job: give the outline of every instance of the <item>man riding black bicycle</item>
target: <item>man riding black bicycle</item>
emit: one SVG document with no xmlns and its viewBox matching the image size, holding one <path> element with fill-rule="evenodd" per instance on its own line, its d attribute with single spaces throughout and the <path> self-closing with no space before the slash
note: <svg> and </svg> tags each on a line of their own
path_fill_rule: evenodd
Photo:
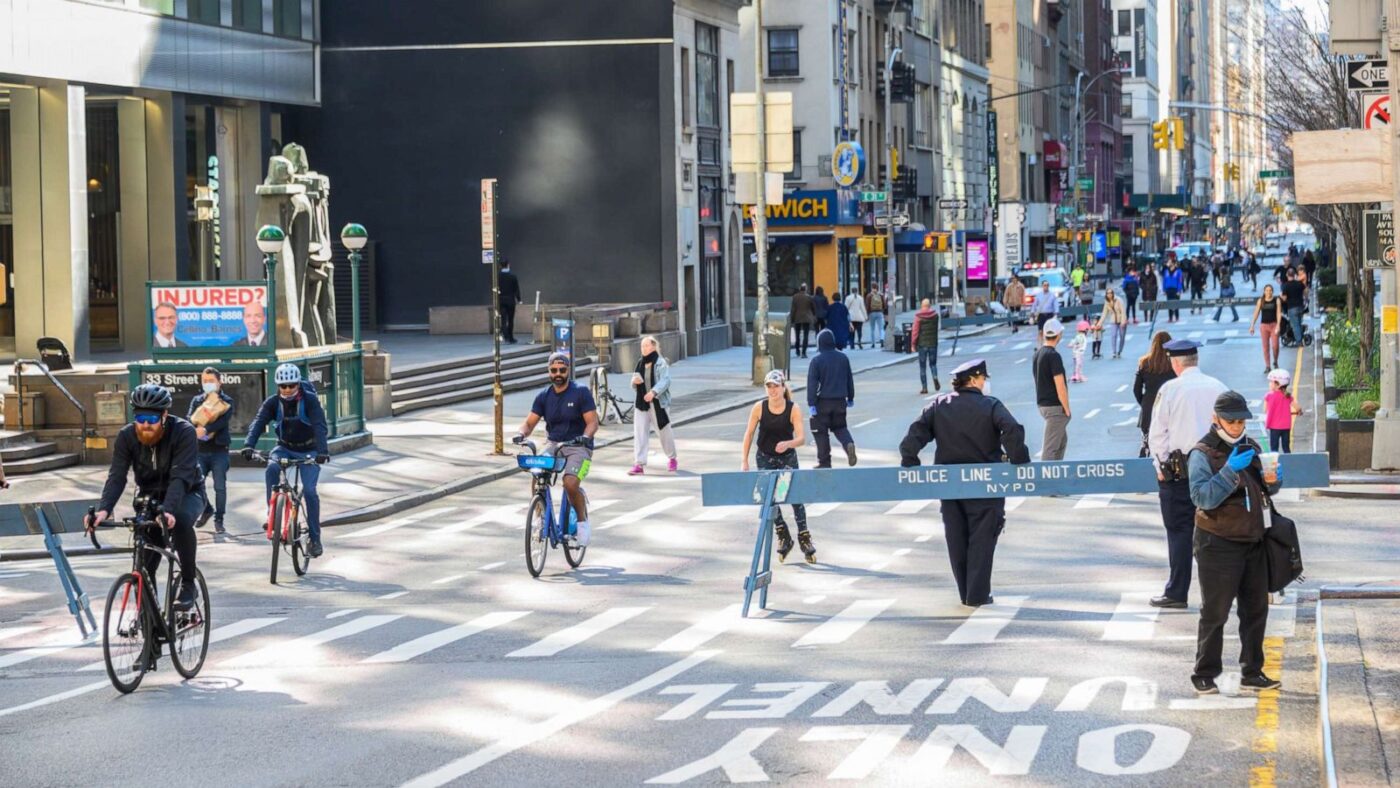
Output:
<svg viewBox="0 0 1400 788">
<path fill-rule="evenodd" d="M 563 485 L 577 516 L 577 533 L 575 539 L 578 546 L 585 547 L 589 544 L 591 529 L 581 484 L 590 469 L 594 435 L 598 428 L 598 417 L 594 400 L 588 388 L 573 383 L 571 377 L 571 359 L 567 354 L 555 352 L 548 359 L 548 369 L 551 385 L 540 392 L 514 440 L 517 444 L 523 442 L 543 418 L 549 439 L 542 453 L 564 457 Z"/>
<path fill-rule="evenodd" d="M 278 459 L 315 459 L 316 465 L 305 466 L 301 471 L 302 492 L 311 544 L 309 550 L 310 557 L 319 557 L 323 553 L 320 528 L 320 503 L 317 488 L 320 466 L 329 461 L 328 428 L 325 412 L 312 383 L 302 380 L 301 370 L 293 363 L 283 363 L 276 368 L 274 378 L 279 394 L 266 399 L 250 426 L 241 453 L 245 461 L 252 461 L 257 443 L 268 423 L 273 422 L 278 445 L 269 454 L 265 475 L 267 500 L 271 501 L 273 490 L 280 478 Z"/>
<path fill-rule="evenodd" d="M 195 602 L 196 544 L 195 523 L 207 505 L 203 479 L 198 467 L 198 440 L 195 428 L 187 421 L 169 413 L 174 398 L 169 390 L 155 384 L 143 384 L 131 391 L 130 404 L 134 412 L 134 420 L 116 435 L 110 468 L 93 521 L 88 524 L 88 533 L 109 518 L 126 485 L 128 471 L 133 471 L 139 494 L 159 503 L 158 523 L 172 532 L 174 548 L 179 558 L 181 585 L 173 605 L 176 610 L 189 610 Z M 146 570 L 153 575 L 159 565 L 160 555 L 152 551 L 146 558 Z M 149 535 L 152 543 L 165 546 L 164 531 Z"/>
</svg>

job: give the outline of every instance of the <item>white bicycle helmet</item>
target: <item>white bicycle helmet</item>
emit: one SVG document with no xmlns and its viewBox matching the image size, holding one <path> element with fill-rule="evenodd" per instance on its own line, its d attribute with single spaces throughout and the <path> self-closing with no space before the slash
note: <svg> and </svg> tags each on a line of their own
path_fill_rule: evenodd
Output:
<svg viewBox="0 0 1400 788">
<path fill-rule="evenodd" d="M 294 364 L 290 363 L 283 363 L 276 368 L 274 377 L 276 385 L 287 385 L 299 383 L 303 380 L 300 369 Z"/>
</svg>

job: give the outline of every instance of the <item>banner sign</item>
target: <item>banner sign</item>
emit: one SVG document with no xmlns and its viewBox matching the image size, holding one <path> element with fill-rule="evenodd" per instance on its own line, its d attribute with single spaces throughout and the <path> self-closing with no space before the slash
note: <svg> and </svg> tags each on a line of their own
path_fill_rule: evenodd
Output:
<svg viewBox="0 0 1400 788">
<path fill-rule="evenodd" d="M 148 282 L 150 318 L 149 346 L 154 358 L 171 357 L 210 356 L 209 350 L 218 349 L 212 356 L 267 356 L 273 352 L 273 333 L 267 319 L 267 286 L 263 281 L 210 283 L 196 282 Z"/>
<path fill-rule="evenodd" d="M 965 252 L 965 259 L 967 283 L 969 287 L 987 287 L 990 276 L 990 244 L 988 240 L 979 238 L 970 238 L 966 241 Z"/>
</svg>

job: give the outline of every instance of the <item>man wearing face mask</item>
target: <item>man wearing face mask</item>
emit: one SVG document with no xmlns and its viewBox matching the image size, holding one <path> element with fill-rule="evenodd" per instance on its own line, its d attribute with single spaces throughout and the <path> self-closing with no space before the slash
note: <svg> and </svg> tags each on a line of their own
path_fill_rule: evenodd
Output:
<svg viewBox="0 0 1400 788">
<path fill-rule="evenodd" d="M 1238 611 L 1240 641 L 1241 690 L 1277 689 L 1282 683 L 1263 674 L 1263 643 L 1269 607 L 1269 573 L 1263 541 L 1266 527 L 1265 512 L 1279 486 L 1279 476 L 1266 482 L 1259 457 L 1263 449 L 1245 433 L 1248 420 L 1253 417 L 1242 394 L 1229 390 L 1215 399 L 1212 425 L 1188 456 L 1190 496 L 1195 506 L 1193 543 L 1202 597 L 1196 660 L 1191 682 L 1198 694 L 1217 694 L 1215 680 L 1222 672 L 1223 631 L 1233 602 Z"/>
<path fill-rule="evenodd" d="M 937 441 L 934 464 L 1028 463 L 1030 459 L 1025 442 L 1025 431 L 1002 402 L 990 395 L 990 382 L 985 359 L 974 359 L 953 370 L 952 391 L 935 397 L 911 426 L 900 444 L 901 466 L 911 467 L 920 465 L 919 453 L 929 442 Z M 993 602 L 990 583 L 995 547 L 1005 524 L 1005 498 L 988 499 L 944 499 L 940 505 L 949 557 L 962 604 L 975 607 Z"/>
<path fill-rule="evenodd" d="M 312 383 L 302 380 L 300 369 L 293 363 L 283 363 L 276 368 L 274 376 L 278 394 L 266 399 L 249 428 L 241 454 L 246 461 L 251 461 L 257 443 L 267 425 L 272 422 L 279 442 L 271 453 L 265 474 L 266 497 L 269 501 L 280 476 L 279 467 L 275 460 L 283 457 L 302 460 L 314 458 L 317 465 L 301 467 L 302 492 L 311 543 L 309 553 L 313 558 L 322 555 L 319 496 L 317 486 L 321 466 L 329 461 L 328 428 L 325 412 Z"/>
<path fill-rule="evenodd" d="M 230 462 L 229 452 L 230 440 L 229 425 L 235 401 L 221 391 L 222 375 L 215 367 L 208 367 L 202 373 L 202 394 L 190 400 L 189 421 L 195 425 L 199 448 L 198 462 L 201 479 L 207 479 L 212 473 L 214 481 L 214 501 L 212 506 L 207 504 L 195 527 L 200 528 L 213 516 L 216 534 L 226 534 L 224 523 L 227 495 L 226 480 Z"/>
<path fill-rule="evenodd" d="M 132 472 L 140 495 L 159 502 L 158 522 L 161 528 L 148 536 L 156 546 L 166 545 L 165 531 L 170 530 L 175 550 L 179 559 L 181 584 L 173 606 L 178 610 L 189 610 L 195 602 L 196 550 L 195 521 L 207 505 L 202 477 L 198 467 L 196 430 L 189 422 L 168 413 L 174 399 L 169 390 L 155 384 L 143 384 L 131 391 L 130 404 L 134 412 L 134 421 L 119 432 L 114 442 L 112 462 L 90 530 L 108 519 L 126 486 L 128 470 Z M 161 556 L 153 552 L 146 556 L 146 568 L 154 577 Z"/>
</svg>

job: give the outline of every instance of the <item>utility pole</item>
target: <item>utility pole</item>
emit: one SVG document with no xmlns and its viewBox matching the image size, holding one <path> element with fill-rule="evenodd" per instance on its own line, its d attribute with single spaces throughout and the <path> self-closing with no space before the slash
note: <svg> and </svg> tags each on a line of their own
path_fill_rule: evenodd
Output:
<svg viewBox="0 0 1400 788">
<path fill-rule="evenodd" d="M 1382 328 L 1380 339 L 1380 407 L 1375 417 L 1371 468 L 1376 470 L 1400 468 L 1400 333 L 1396 333 L 1396 322 L 1400 317 L 1400 289 L 1397 285 L 1397 266 L 1393 264 L 1380 270 L 1381 288 Z M 1390 106 L 1400 106 L 1400 79 L 1396 79 L 1400 68 L 1400 26 L 1392 21 L 1384 35 L 1388 51 Z M 1400 0 L 1387 0 L 1385 7 L 1387 20 L 1400 20 Z M 1392 212 L 1400 208 L 1400 176 L 1393 179 Z M 1400 137 L 1393 129 L 1389 132 L 1394 156 L 1400 161 Z M 1385 312 L 1391 310 L 1390 333 L 1386 332 Z"/>
<path fill-rule="evenodd" d="M 892 23 L 887 24 L 886 37 L 886 48 L 889 53 L 886 63 L 884 78 L 884 109 L 886 177 L 885 181 L 887 228 L 886 249 L 887 259 L 891 261 L 895 259 L 894 193 L 893 186 L 897 157 L 894 145 L 894 133 L 892 125 L 892 67 L 903 50 L 894 46 L 894 27 Z M 864 283 L 857 277 L 857 292 L 862 292 Z"/>
<path fill-rule="evenodd" d="M 773 360 L 768 351 L 767 336 L 769 296 L 767 264 L 766 191 L 766 103 L 764 86 L 763 37 L 763 0 L 754 0 L 755 29 L 754 40 L 757 152 L 756 192 L 753 221 L 756 263 L 757 293 L 757 314 L 754 320 L 754 331 L 757 353 L 754 363 L 753 378 L 755 383 L 761 383 L 773 366 Z"/>
<path fill-rule="evenodd" d="M 1074 118 L 1074 142 L 1071 165 L 1071 179 L 1073 183 L 1073 194 L 1071 226 L 1073 235 L 1073 260 L 1070 270 L 1081 263 L 1081 256 L 1079 224 L 1081 193 L 1079 179 L 1079 172 L 1082 120 L 1082 104 L 1083 92 L 1081 88 L 1084 75 L 1082 71 L 1077 73 L 1075 83 Z"/>
<path fill-rule="evenodd" d="M 500 338 L 501 330 L 499 300 L 500 296 L 499 281 L 499 250 L 497 224 L 497 180 L 493 178 L 481 179 L 481 213 L 483 262 L 491 266 L 491 298 L 490 307 L 493 341 L 493 454 L 500 455 L 504 453 L 503 438 L 503 393 Z"/>
</svg>

